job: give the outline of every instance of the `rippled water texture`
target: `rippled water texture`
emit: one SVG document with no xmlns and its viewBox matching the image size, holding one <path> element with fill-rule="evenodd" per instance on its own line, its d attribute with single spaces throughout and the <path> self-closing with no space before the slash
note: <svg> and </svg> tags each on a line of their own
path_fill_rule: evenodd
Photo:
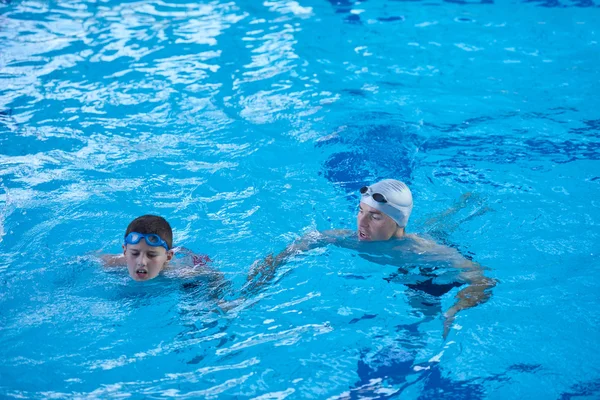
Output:
<svg viewBox="0 0 600 400">
<path fill-rule="evenodd" d="M 481 1 L 263 1 L 185 3 L 170 1 L 0 1 L 0 398 L 39 398 L 178 397 L 189 398 L 408 398 L 564 399 L 600 396 L 599 335 L 600 105 L 600 8 L 597 0 Z M 329 246 L 291 259 L 271 285 L 239 302 L 231 311 L 219 310 L 202 280 L 163 276 L 144 284 L 133 282 L 123 270 L 105 271 L 96 259 L 98 252 L 117 253 L 128 221 L 147 212 L 166 216 L 175 230 L 175 243 L 208 255 L 232 283 L 223 300 L 236 300 L 251 264 L 313 229 L 354 228 L 358 187 L 388 176 L 408 182 L 416 201 L 408 230 L 435 238 L 485 266 L 498 283 L 489 302 L 459 314 L 447 340 L 442 339 L 442 311 L 452 305 L 457 289 L 415 308 L 421 297 L 390 276 L 398 269 L 369 261 L 364 252 Z M 430 222 L 467 192 L 472 196 L 457 214 Z"/>
</svg>

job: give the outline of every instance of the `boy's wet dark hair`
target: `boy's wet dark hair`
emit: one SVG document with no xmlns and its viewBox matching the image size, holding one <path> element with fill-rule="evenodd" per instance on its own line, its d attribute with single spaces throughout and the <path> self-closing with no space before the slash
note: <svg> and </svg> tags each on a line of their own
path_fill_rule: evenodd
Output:
<svg viewBox="0 0 600 400">
<path fill-rule="evenodd" d="M 125 238 L 130 232 L 135 232 L 143 234 L 156 234 L 162 238 L 167 244 L 170 250 L 172 247 L 172 243 L 173 237 L 171 225 L 163 217 L 152 215 L 144 215 L 135 219 L 129 224 L 125 233 Z"/>
</svg>

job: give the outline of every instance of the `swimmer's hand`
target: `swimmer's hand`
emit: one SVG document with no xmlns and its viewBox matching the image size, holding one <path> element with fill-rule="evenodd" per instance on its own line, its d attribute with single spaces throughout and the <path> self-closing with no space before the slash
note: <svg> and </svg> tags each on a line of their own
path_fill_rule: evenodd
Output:
<svg viewBox="0 0 600 400">
<path fill-rule="evenodd" d="M 282 259 L 269 254 L 261 261 L 255 261 L 250 268 L 246 281 L 247 281 L 247 286 L 251 286 L 255 289 L 265 284 L 274 278 L 277 268 L 281 263 Z"/>
<path fill-rule="evenodd" d="M 443 334 L 444 341 L 447 337 L 454 321 L 456 312 L 453 307 L 444 313 Z"/>
<path fill-rule="evenodd" d="M 444 324 L 443 337 L 445 340 L 449 332 L 455 319 L 456 314 L 460 311 L 477 306 L 479 304 L 486 302 L 491 297 L 491 293 L 489 290 L 495 286 L 496 281 L 490 278 L 481 276 L 480 278 L 473 282 L 468 286 L 457 293 L 456 298 L 458 299 L 457 303 L 448 309 L 444 314 Z"/>
</svg>

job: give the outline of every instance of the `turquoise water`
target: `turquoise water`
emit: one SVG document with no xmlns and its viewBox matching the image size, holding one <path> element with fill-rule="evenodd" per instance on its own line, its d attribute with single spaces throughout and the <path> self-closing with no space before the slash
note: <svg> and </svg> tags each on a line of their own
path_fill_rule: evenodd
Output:
<svg viewBox="0 0 600 400">
<path fill-rule="evenodd" d="M 567 399 L 600 397 L 598 268 L 600 204 L 599 3 L 590 1 L 453 2 L 427 1 L 291 1 L 190 3 L 167 1 L 3 1 L 0 5 L 0 392 L 4 398 L 155 398 L 162 397 L 209 398 L 513 398 Z M 118 253 L 126 224 L 139 214 L 164 214 L 175 229 L 175 243 L 209 255 L 232 283 L 225 299 L 235 299 L 252 264 L 313 229 L 354 228 L 358 187 L 387 176 L 407 181 L 416 201 L 408 231 L 434 237 L 487 267 L 486 274 L 499 282 L 489 302 L 460 313 L 446 341 L 442 337 L 442 311 L 452 305 L 456 289 L 432 301 L 429 316 L 410 305 L 415 294 L 402 283 L 384 280 L 397 270 L 367 261 L 362 252 L 331 246 L 292 259 L 272 284 L 223 315 L 218 312 L 201 279 L 181 280 L 167 275 L 143 284 L 132 282 L 125 271 L 106 271 L 97 262 L 96 252 Z M 463 193 L 472 193 L 469 203 L 455 215 L 430 224 L 428 219 L 453 206 Z"/>
</svg>

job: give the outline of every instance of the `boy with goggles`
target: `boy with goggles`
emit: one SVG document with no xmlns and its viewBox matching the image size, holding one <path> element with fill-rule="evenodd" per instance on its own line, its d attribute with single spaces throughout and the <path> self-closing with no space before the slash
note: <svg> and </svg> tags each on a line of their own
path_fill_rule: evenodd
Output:
<svg viewBox="0 0 600 400">
<path fill-rule="evenodd" d="M 155 278 L 159 273 L 167 268 L 169 263 L 173 258 L 176 250 L 184 252 L 191 256 L 194 267 L 206 265 L 210 260 L 207 256 L 199 256 L 184 248 L 172 249 L 173 234 L 171 226 L 163 217 L 152 215 L 144 215 L 133 220 L 128 226 L 125 233 L 122 256 L 104 256 L 103 260 L 107 266 L 119 266 L 126 263 L 130 277 L 137 281 L 145 281 Z"/>
<path fill-rule="evenodd" d="M 402 181 L 386 179 L 360 189 L 361 195 L 357 217 L 357 231 L 337 230 L 311 233 L 289 246 L 276 257 L 269 256 L 260 263 L 256 263 L 250 270 L 245 291 L 250 292 L 257 290 L 275 277 L 277 267 L 301 252 L 329 244 L 350 248 L 369 251 L 371 255 L 380 256 L 384 265 L 392 264 L 399 267 L 398 272 L 385 280 L 399 282 L 421 294 L 439 297 L 456 287 L 468 285 L 457 293 L 457 303 L 444 313 L 444 338 L 447 335 L 457 312 L 484 302 L 491 296 L 488 290 L 495 286 L 495 281 L 484 276 L 480 265 L 469 260 L 452 248 L 441 245 L 413 234 L 406 234 L 405 230 L 413 205 L 412 193 Z M 441 261 L 461 271 L 456 282 L 441 284 L 434 282 L 437 276 L 430 271 L 436 270 Z M 416 282 L 402 281 L 402 276 L 408 274 L 407 269 L 414 268 L 414 264 L 423 266 L 420 280 Z M 431 301 L 424 296 L 422 304 L 427 304 Z M 371 242 L 376 242 L 377 246 L 364 246 Z M 406 266 L 409 258 L 413 264 Z M 378 257 L 369 257 L 373 261 Z"/>
<path fill-rule="evenodd" d="M 166 268 L 174 256 L 174 252 L 172 248 L 172 240 L 173 236 L 170 224 L 163 218 L 159 216 L 149 215 L 144 215 L 133 220 L 127 227 L 123 244 L 123 255 L 131 278 L 137 281 L 145 281 L 155 278 L 162 270 Z"/>
</svg>

